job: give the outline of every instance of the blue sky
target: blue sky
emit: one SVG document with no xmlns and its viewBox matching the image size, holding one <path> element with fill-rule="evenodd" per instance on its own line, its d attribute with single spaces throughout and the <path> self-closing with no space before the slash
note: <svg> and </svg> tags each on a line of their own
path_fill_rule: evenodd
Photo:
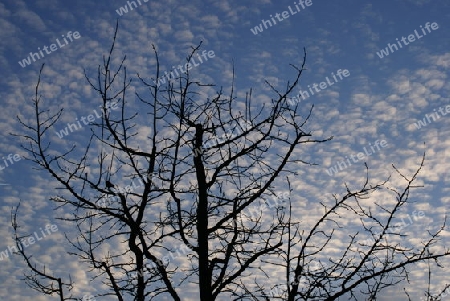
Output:
<svg viewBox="0 0 450 301">
<path fill-rule="evenodd" d="M 30 118 L 32 113 L 31 101 L 41 64 L 45 63 L 41 89 L 44 106 L 52 110 L 64 108 L 64 114 L 49 137 L 55 150 L 62 151 L 74 143 L 82 144 L 89 132 L 88 125 L 60 139 L 56 133 L 78 118 L 92 116 L 99 110 L 100 100 L 84 78 L 83 69 L 92 77 L 110 47 L 116 19 L 120 24 L 114 64 L 126 53 L 128 74 L 134 78 L 136 73 L 148 78 L 153 77 L 155 62 L 151 45 L 157 46 L 163 71 L 171 71 L 172 67 L 183 63 L 191 47 L 203 42 L 201 50 L 213 51 L 215 55 L 191 70 L 198 78 L 228 89 L 232 79 L 232 63 L 235 63 L 237 97 L 243 100 L 248 89 L 253 87 L 253 107 L 269 106 L 273 95 L 263 81 L 267 80 L 281 89 L 295 75 L 289 64 L 301 65 L 304 46 L 307 51 L 306 69 L 294 94 L 320 83 L 346 69 L 349 74 L 300 102 L 299 114 L 306 114 L 313 103 L 315 107 L 307 128 L 318 138 L 335 137 L 332 141 L 303 148 L 298 155 L 303 159 L 315 162 L 316 166 L 298 166 L 298 177 L 292 179 L 294 191 L 292 198 L 299 216 L 305 216 L 305 224 L 320 215 L 319 199 L 332 201 L 331 193 L 343 194 L 345 182 L 356 188 L 362 181 L 365 161 L 369 166 L 374 181 L 380 181 L 393 173 L 391 163 L 409 175 L 418 167 L 422 154 L 426 151 L 426 163 L 418 181 L 424 188 L 413 191 L 412 202 L 402 214 L 409 214 L 416 210 L 424 211 L 425 216 L 407 227 L 413 245 L 425 228 L 436 229 L 450 205 L 449 189 L 450 175 L 450 114 L 446 115 L 445 107 L 450 104 L 448 79 L 450 63 L 450 3 L 444 0 L 312 1 L 310 5 L 256 34 L 254 28 L 270 17 L 294 7 L 294 1 L 184 1 L 148 1 L 125 13 L 119 9 L 127 6 L 127 1 L 62 1 L 54 0 L 20 1 L 5 0 L 0 3 L 0 67 L 3 75 L 0 79 L 1 118 L 0 163 L 1 202 L 0 207 L 0 253 L 13 244 L 10 218 L 11 208 L 21 201 L 20 216 L 21 234 L 42 233 L 47 225 L 56 225 L 58 229 L 27 248 L 41 262 L 57 273 L 69 271 L 78 285 L 74 292 L 78 296 L 96 293 L 96 287 L 89 283 L 86 271 L 75 259 L 65 254 L 64 233 L 70 234 L 73 227 L 56 219 L 71 212 L 56 210 L 48 198 L 55 194 L 56 183 L 44 172 L 25 159 L 28 154 L 20 148 L 21 141 L 8 134 L 22 131 L 15 115 Z M 29 289 L 20 280 L 24 265 L 18 256 L 0 260 L 0 300 L 49 300 Z M 385 144 L 336 172 L 329 170 L 345 160 L 384 140 Z M 380 51 L 404 37 L 416 33 L 423 36 L 380 58 Z M 426 287 L 424 270 L 420 266 L 408 287 L 413 293 Z M 29 54 L 56 43 L 51 52 L 23 67 Z M 400 287 L 386 292 L 386 300 L 403 300 Z M 423 35 L 420 26 L 424 27 L 435 22 L 438 27 Z M 396 188 L 405 184 L 399 177 L 394 176 L 391 183 Z M 133 93 L 129 93 L 131 106 L 138 106 Z M 151 131 L 148 125 L 143 125 L 142 134 Z M 438 272 L 436 281 L 442 284 L 443 279 Z M 196 300 L 188 293 L 185 300 Z M 133 84 L 132 91 L 141 89 Z M 445 231 L 447 246 L 450 239 Z"/>
</svg>

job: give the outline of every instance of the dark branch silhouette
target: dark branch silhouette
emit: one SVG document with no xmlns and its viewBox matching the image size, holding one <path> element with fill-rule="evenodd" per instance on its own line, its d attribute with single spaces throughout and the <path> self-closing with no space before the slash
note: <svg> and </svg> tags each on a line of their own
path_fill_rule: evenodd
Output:
<svg viewBox="0 0 450 301">
<path fill-rule="evenodd" d="M 127 102 L 131 81 L 128 77 L 125 56 L 117 67 L 112 63 L 118 29 L 117 24 L 112 45 L 92 80 L 85 72 L 86 80 L 99 95 L 102 109 L 101 119 L 92 123 L 84 145 L 76 144 L 66 151 L 56 152 L 50 144 L 53 129 L 63 114 L 62 108 L 54 114 L 44 110 L 39 91 L 44 66 L 40 70 L 33 101 L 35 116 L 31 123 L 18 117 L 26 132 L 18 135 L 26 142 L 21 146 L 30 153 L 29 160 L 46 171 L 60 184 L 61 192 L 50 199 L 58 205 L 72 208 L 73 218 L 60 218 L 74 224 L 78 233 L 76 241 L 66 235 L 73 251 L 67 253 L 76 257 L 108 285 L 109 291 L 99 291 L 97 296 L 110 300 L 125 300 L 130 296 L 135 300 L 182 300 L 187 288 L 196 286 L 201 301 L 232 300 L 357 300 L 357 294 L 363 294 L 373 301 L 388 287 L 396 285 L 408 279 L 409 269 L 419 262 L 440 262 L 450 252 L 430 253 L 432 247 L 442 243 L 441 236 L 445 223 L 418 248 L 404 247 L 405 237 L 395 225 L 395 219 L 407 202 L 425 160 L 425 153 L 413 176 L 403 175 L 393 166 L 395 174 L 406 181 L 402 190 L 388 186 L 390 179 L 378 184 L 371 184 L 368 166 L 360 189 L 351 189 L 346 184 L 346 193 L 332 201 L 322 201 L 323 215 L 312 225 L 302 224 L 302 217 L 294 216 L 291 195 L 293 191 L 290 181 L 300 166 L 306 168 L 315 164 L 301 159 L 299 153 L 305 145 L 329 142 L 333 138 L 319 139 L 306 129 L 314 106 L 305 110 L 310 112 L 303 117 L 298 114 L 299 104 L 291 107 L 286 100 L 298 84 L 306 63 L 306 49 L 301 67 L 290 65 L 295 75 L 282 91 L 266 81 L 274 97 L 269 105 L 252 106 L 252 89 L 247 93 L 244 104 L 235 95 L 234 75 L 228 94 L 220 88 L 211 96 L 213 85 L 196 80 L 188 68 L 163 86 L 158 80 L 161 75 L 159 57 L 155 45 L 153 49 L 156 60 L 155 79 L 153 83 L 137 74 L 138 81 L 146 90 L 137 90 L 138 109 Z M 20 253 L 32 271 L 49 280 L 58 283 L 58 288 L 43 286 L 36 279 L 34 287 L 44 294 L 58 294 L 63 301 L 63 281 L 40 271 L 31 265 L 25 253 Z M 374 203 L 384 214 L 374 214 L 363 200 L 380 190 L 392 193 L 390 205 Z M 349 241 L 340 241 L 341 249 L 332 257 L 327 251 L 343 230 Z M 200 49 L 201 43 L 191 50 L 185 61 L 187 67 Z M 125 248 L 113 248 L 106 254 L 100 251 L 100 246 L 119 243 Z M 108 110 L 111 101 L 119 106 L 119 111 Z M 129 180 L 140 182 L 139 186 L 131 186 Z M 288 187 L 282 194 L 277 187 Z M 17 230 L 16 215 L 12 225 Z"/>
</svg>

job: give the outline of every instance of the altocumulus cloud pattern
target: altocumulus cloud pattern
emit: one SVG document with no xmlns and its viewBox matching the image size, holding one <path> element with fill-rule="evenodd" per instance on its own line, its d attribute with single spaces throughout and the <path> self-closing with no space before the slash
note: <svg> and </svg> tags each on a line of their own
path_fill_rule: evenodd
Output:
<svg viewBox="0 0 450 301">
<path fill-rule="evenodd" d="M 179 272 L 197 268 L 197 258 L 206 257 L 216 290 L 229 284 L 242 293 L 245 289 L 236 284 L 242 280 L 261 301 L 265 297 L 287 300 L 287 287 L 324 294 L 354 282 L 333 287 L 313 280 L 334 266 L 333 257 L 343 251 L 356 232 L 354 252 L 361 252 L 385 232 L 367 216 L 348 218 L 359 207 L 351 206 L 331 223 L 317 230 L 307 245 L 320 250 L 327 230 L 336 229 L 336 235 L 316 256 L 304 257 L 303 267 L 296 269 L 294 257 L 287 282 L 285 265 L 270 265 L 261 274 L 258 269 L 271 260 L 259 259 L 235 281 L 226 282 L 227 276 L 244 261 L 237 257 L 255 255 L 265 236 L 248 238 L 255 245 L 251 249 L 238 247 L 245 237 L 232 238 L 236 229 L 261 223 L 261 229 L 290 216 L 300 229 L 291 233 L 292 242 L 312 229 L 323 213 L 348 192 L 364 185 L 366 174 L 374 184 L 390 179 L 388 187 L 366 197 L 362 191 L 361 206 L 382 219 L 384 210 L 413 176 L 425 152 L 425 161 L 404 204 L 399 207 L 387 237 L 393 244 L 402 238 L 405 247 L 420 248 L 427 232 L 439 230 L 450 204 L 450 80 L 450 2 L 446 0 L 334 1 L 303 0 L 261 1 L 146 0 L 50 1 L 4 0 L 0 6 L 1 32 L 0 62 L 3 76 L 0 81 L 1 110 L 0 185 L 1 194 L 0 219 L 0 300 L 59 300 L 59 290 L 48 296 L 28 287 L 22 279 L 24 273 L 33 274 L 20 252 L 22 251 L 54 278 L 49 283 L 72 280 L 74 289 L 63 286 L 64 300 L 118 300 L 103 283 L 116 274 L 119 285 L 136 285 L 141 276 L 149 282 L 142 300 L 176 300 L 163 276 L 173 279 L 173 289 L 183 301 L 200 300 L 199 286 L 191 279 L 196 273 Z M 430 295 L 448 299 L 448 258 L 442 270 L 432 265 L 432 279 L 428 284 L 428 262 L 408 266 L 410 280 L 384 289 L 376 300 L 408 300 L 404 287 L 412 300 L 426 300 L 425 291 L 430 287 Z M 263 171 L 289 150 L 282 140 L 295 137 L 295 128 L 304 134 L 301 141 L 326 141 L 322 143 L 299 144 L 286 164 L 292 172 L 281 171 L 276 181 L 248 207 L 238 209 L 238 203 L 262 187 Z M 252 151 L 272 147 L 261 159 L 254 153 L 228 171 L 219 164 L 264 135 L 264 120 L 275 110 L 282 110 L 278 121 L 270 127 L 277 131 Z M 201 196 L 197 181 L 203 174 L 207 181 L 222 181 L 216 189 L 210 188 L 204 211 L 197 211 Z M 267 246 L 276 248 L 264 255 L 276 261 L 299 253 L 283 252 L 274 236 Z M 113 237 L 86 254 L 75 248 L 89 246 L 89 229 L 103 239 Z M 193 233 L 206 223 L 216 239 L 202 245 Z M 447 226 L 442 231 L 444 239 L 429 247 L 432 255 L 449 247 Z M 43 124 L 40 138 L 28 140 L 36 130 L 25 126 L 38 118 Z M 144 228 L 150 239 L 142 241 L 138 235 L 130 242 L 115 235 L 131 237 Z M 177 217 L 202 212 L 202 219 L 185 219 L 181 230 Z M 103 275 L 95 279 L 88 262 L 94 258 Z M 44 170 L 50 166 L 66 171 L 58 180 Z M 125 224 L 130 215 L 143 222 L 132 231 Z M 142 196 L 148 196 L 149 210 L 139 213 Z M 80 193 L 77 199 L 63 182 L 78 180 L 72 189 Z M 252 174 L 243 182 L 222 178 L 227 174 L 235 177 Z M 352 300 L 367 300 L 371 296 L 358 291 Z M 132 248 L 142 250 L 142 262 L 133 257 Z M 216 227 L 228 209 L 234 216 Z M 116 218 L 116 224 L 98 214 L 107 212 Z M 296 86 L 286 93 L 298 73 L 302 73 Z M 203 161 L 205 174 L 192 172 Z M 46 151 L 48 162 L 32 154 Z M 230 292 L 213 300 L 233 299 Z M 175 156 L 188 159 L 173 166 Z M 81 198 L 87 198 L 92 204 L 78 205 Z M 177 199 L 170 192 L 174 189 L 184 196 Z M 221 118 L 233 119 L 225 125 L 216 121 Z M 175 88 L 188 83 L 189 88 L 184 92 Z M 350 300 L 347 293 L 334 300 Z M 227 261 L 226 253 L 240 254 Z M 159 99 L 159 106 L 153 106 L 152 97 Z M 222 253 L 212 251 L 212 247 L 224 248 Z M 153 145 L 152 138 L 166 136 Z M 112 81 L 107 85 L 100 80 L 105 77 Z M 127 71 L 126 79 L 115 74 Z M 368 225 L 357 229 L 356 221 Z M 79 251 L 86 261 L 72 254 Z M 135 300 L 129 293 L 122 300 Z M 396 269 L 387 278 L 395 279 Z M 77 213 L 77 224 L 70 221 Z M 158 156 L 148 155 L 154 148 Z M 258 288 L 252 280 L 262 281 Z M 389 199 L 380 193 L 391 193 Z"/>
</svg>

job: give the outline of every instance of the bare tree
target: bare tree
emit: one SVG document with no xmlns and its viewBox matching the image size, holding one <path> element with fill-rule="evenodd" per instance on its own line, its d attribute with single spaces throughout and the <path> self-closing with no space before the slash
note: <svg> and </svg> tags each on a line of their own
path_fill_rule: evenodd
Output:
<svg viewBox="0 0 450 301">
<path fill-rule="evenodd" d="M 61 301 L 68 300 L 77 300 L 70 297 L 66 298 L 64 296 L 64 286 L 69 291 L 73 288 L 73 284 L 71 278 L 68 283 L 64 283 L 60 277 L 55 277 L 45 270 L 45 265 L 42 269 L 32 262 L 32 255 L 26 255 L 22 241 L 22 240 L 28 236 L 19 236 L 18 231 L 17 216 L 20 205 L 20 203 L 15 209 L 11 216 L 12 226 L 14 230 L 15 236 L 14 238 L 16 243 L 17 252 L 24 260 L 27 266 L 30 270 L 32 274 L 26 274 L 24 279 L 27 285 L 32 288 L 42 293 L 47 295 L 51 295 L 55 294 L 59 295 Z M 58 285 L 55 288 L 54 284 Z"/>
<path fill-rule="evenodd" d="M 319 300 L 356 299 L 355 294 L 362 292 L 372 301 L 385 288 L 399 283 L 408 277 L 408 266 L 428 260 L 438 260 L 450 254 L 448 248 L 439 253 L 429 253 L 430 248 L 438 243 L 445 224 L 416 250 L 397 243 L 393 238 L 405 239 L 394 223 L 395 217 L 407 201 L 423 163 L 424 156 L 415 174 L 409 177 L 394 169 L 405 181 L 405 187 L 401 192 L 389 187 L 388 181 L 374 185 L 369 184 L 369 168 L 361 189 L 353 190 L 348 187 L 346 194 L 330 203 L 323 202 L 323 215 L 309 230 L 292 212 L 290 177 L 294 176 L 299 165 L 314 165 L 301 159 L 297 151 L 305 144 L 323 143 L 333 138 L 315 139 L 305 128 L 313 109 L 304 117 L 299 116 L 296 107 L 288 105 L 288 97 L 298 84 L 306 62 L 306 49 L 301 67 L 291 65 L 295 73 L 293 80 L 281 91 L 266 81 L 274 95 L 271 106 L 252 106 L 252 90 L 248 91 L 244 106 L 236 99 L 233 80 L 228 96 L 221 87 L 213 96 L 211 84 L 204 84 L 192 78 L 190 65 L 201 46 L 193 47 L 186 59 L 185 70 L 162 86 L 158 51 L 153 47 L 156 60 L 155 80 L 151 82 L 137 75 L 146 92 L 138 91 L 135 96 L 141 104 L 138 111 L 128 104 L 128 93 L 132 81 L 128 78 L 124 57 L 116 68 L 112 64 L 117 32 L 117 25 L 113 42 L 94 81 L 85 72 L 86 80 L 101 97 L 102 117 L 91 125 L 91 133 L 84 146 L 75 145 L 61 154 L 50 148 L 51 132 L 63 113 L 63 108 L 54 113 L 43 109 L 39 88 L 43 71 L 41 67 L 33 101 L 36 114 L 31 124 L 18 117 L 27 132 L 19 135 L 27 143 L 22 145 L 30 154 L 29 159 L 48 172 L 62 187 L 61 193 L 50 199 L 60 206 L 73 208 L 73 218 L 60 218 L 75 224 L 79 234 L 75 240 L 67 236 L 73 250 L 69 253 L 90 266 L 110 289 L 97 295 L 124 301 L 131 296 L 136 300 L 180 300 L 187 287 L 196 287 L 201 301 L 222 300 L 226 297 L 236 300 Z M 351 234 L 347 247 L 335 258 L 327 257 L 325 250 L 333 240 L 337 231 L 344 231 L 340 221 L 350 218 L 359 221 L 360 231 Z M 392 207 L 376 204 L 385 214 L 375 215 L 361 201 L 382 188 L 394 193 Z M 39 289 L 44 294 L 58 294 L 63 299 L 61 284 L 58 290 Z M 105 244 L 117 246 L 106 254 L 98 249 Z M 284 277 L 282 281 L 269 278 L 275 270 Z M 124 187 L 130 181 L 139 181 L 139 185 Z M 111 102 L 119 107 L 118 111 L 110 110 Z M 61 282 L 58 278 L 48 275 L 47 279 Z M 287 187 L 283 194 L 275 187 Z"/>
</svg>

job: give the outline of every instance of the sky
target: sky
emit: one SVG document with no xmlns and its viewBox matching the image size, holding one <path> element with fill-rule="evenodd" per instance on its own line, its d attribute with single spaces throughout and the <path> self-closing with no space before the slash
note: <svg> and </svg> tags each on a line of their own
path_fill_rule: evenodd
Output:
<svg viewBox="0 0 450 301">
<path fill-rule="evenodd" d="M 87 268 L 65 253 L 69 249 L 63 235 L 74 235 L 73 226 L 56 218 L 70 215 L 70 209 L 57 209 L 49 199 L 57 193 L 57 184 L 48 174 L 26 159 L 29 155 L 21 146 L 23 141 L 9 133 L 24 133 L 16 115 L 30 121 L 34 114 L 31 104 L 41 65 L 45 63 L 40 90 L 45 108 L 54 111 L 64 107 L 64 114 L 47 135 L 54 151 L 63 152 L 73 144 L 82 145 L 89 133 L 89 125 L 85 124 L 71 132 L 66 123 L 98 120 L 100 100 L 85 79 L 84 72 L 94 79 L 99 64 L 110 49 L 116 21 L 120 24 L 113 63 L 117 63 L 125 54 L 128 74 L 134 79 L 130 95 L 130 105 L 138 109 L 134 91 L 140 91 L 136 74 L 150 79 L 156 70 L 152 44 L 157 48 L 163 72 L 183 63 L 192 46 L 201 45 L 201 51 L 206 50 L 205 58 L 190 70 L 198 78 L 229 91 L 234 63 L 236 97 L 244 102 L 246 92 L 252 87 L 254 110 L 270 106 L 273 94 L 267 86 L 265 80 L 282 90 L 295 74 L 289 64 L 300 66 L 306 49 L 306 65 L 298 87 L 294 89 L 291 102 L 298 102 L 300 115 L 307 113 L 312 104 L 314 108 L 306 127 L 318 140 L 334 136 L 330 142 L 302 147 L 297 156 L 316 165 L 298 165 L 291 196 L 296 214 L 306 226 L 321 215 L 320 201 L 333 202 L 332 194 L 342 195 L 345 191 L 344 182 L 355 188 L 362 185 L 365 173 L 364 162 L 369 166 L 372 181 L 378 182 L 392 175 L 390 185 L 401 189 L 406 182 L 393 171 L 392 164 L 409 176 L 418 168 L 424 151 L 427 159 L 416 184 L 424 186 L 411 192 L 411 203 L 403 209 L 402 216 L 413 216 L 414 212 L 423 212 L 419 217 L 412 219 L 405 231 L 410 245 L 418 245 L 425 229 L 435 229 L 440 226 L 450 204 L 450 108 L 448 79 L 450 63 L 450 2 L 443 0 L 391 0 L 367 1 L 349 0 L 335 1 L 313 0 L 303 2 L 283 1 L 201 1 L 197 0 L 135 1 L 136 5 L 120 0 L 105 1 L 3 0 L 0 4 L 0 67 L 3 75 L 0 79 L 1 119 L 2 134 L 0 142 L 0 252 L 7 252 L 0 260 L 0 300 L 50 300 L 25 286 L 23 281 L 24 263 L 20 257 L 9 252 L 14 243 L 10 211 L 20 202 L 19 216 L 20 234 L 34 234 L 37 240 L 27 248 L 35 261 L 56 273 L 67 275 L 68 270 L 76 283 L 73 293 L 80 298 L 98 293 L 99 287 L 90 282 Z M 419 296 L 426 287 L 425 266 L 416 266 L 411 275 L 411 283 L 386 290 L 380 300 L 406 300 L 403 287 Z M 433 288 L 444 284 L 447 273 L 436 271 Z M 196 300 L 195 292 L 186 290 L 186 300 Z M 339 252 L 340 245 L 336 242 L 327 252 Z M 143 136 L 153 130 L 144 124 L 141 131 Z M 173 262 L 182 263 L 187 259 L 179 255 Z M 446 230 L 443 243 L 448 246 L 450 239 Z M 281 185 L 276 190 L 284 192 L 288 189 Z M 344 230 L 338 237 L 349 236 Z"/>
</svg>

